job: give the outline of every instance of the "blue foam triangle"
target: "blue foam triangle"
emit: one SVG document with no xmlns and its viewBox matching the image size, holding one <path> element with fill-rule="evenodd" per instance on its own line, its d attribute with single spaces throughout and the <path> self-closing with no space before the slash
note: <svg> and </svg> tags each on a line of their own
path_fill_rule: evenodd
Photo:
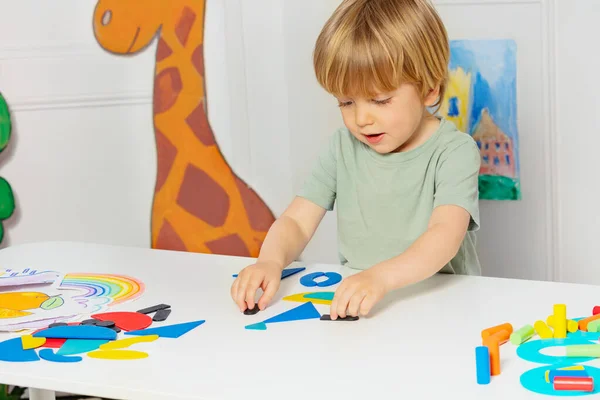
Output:
<svg viewBox="0 0 600 400">
<path fill-rule="evenodd" d="M 300 268 L 296 268 L 284 269 L 282 272 L 281 279 L 283 279 L 290 276 L 300 272 L 306 269 L 305 267 L 298 267 Z"/>
<path fill-rule="evenodd" d="M 245 329 L 252 330 L 266 330 L 267 328 L 266 324 L 264 322 L 261 322 L 257 323 L 249 325 L 246 326 Z"/>
<path fill-rule="evenodd" d="M 165 326 L 159 326 L 161 327 L 139 330 L 135 331 L 125 332 L 125 335 L 145 336 L 152 335 L 157 335 L 160 337 L 173 338 L 177 338 L 181 336 L 195 328 L 205 322 L 205 320 L 199 320 L 197 321 L 177 324 Z"/>
<path fill-rule="evenodd" d="M 20 337 L 11 339 L 0 342 L 0 361 L 17 362 L 24 362 L 39 361 L 40 359 L 36 351 L 33 349 L 24 350 L 22 345 L 22 341 Z"/>
<path fill-rule="evenodd" d="M 312 302 L 308 302 L 290 310 L 284 312 L 264 321 L 265 324 L 268 323 L 284 322 L 298 320 L 314 319 L 318 319 L 322 316 L 320 314 Z"/>
</svg>

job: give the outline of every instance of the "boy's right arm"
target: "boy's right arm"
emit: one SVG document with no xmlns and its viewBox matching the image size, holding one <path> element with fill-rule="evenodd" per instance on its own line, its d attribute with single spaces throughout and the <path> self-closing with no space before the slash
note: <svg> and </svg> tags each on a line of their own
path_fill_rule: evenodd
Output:
<svg viewBox="0 0 600 400">
<path fill-rule="evenodd" d="M 256 290 L 260 287 L 264 292 L 258 302 L 259 309 L 264 310 L 279 288 L 282 270 L 293 261 L 297 259 L 313 236 L 327 210 L 320 206 L 302 197 L 296 197 L 285 211 L 271 226 L 261 248 L 260 254 L 256 263 L 245 268 L 238 275 L 231 288 L 231 296 L 242 311 L 254 308 Z"/>
</svg>

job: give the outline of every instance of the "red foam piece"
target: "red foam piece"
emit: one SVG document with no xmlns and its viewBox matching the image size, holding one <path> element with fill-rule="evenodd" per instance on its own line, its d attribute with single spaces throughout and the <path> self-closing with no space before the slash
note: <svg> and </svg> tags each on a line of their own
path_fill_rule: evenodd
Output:
<svg viewBox="0 0 600 400">
<path fill-rule="evenodd" d="M 67 339 L 47 338 L 45 343 L 41 346 L 39 347 L 49 348 L 53 348 L 57 349 L 61 348 L 64 343 L 65 343 Z"/>
<path fill-rule="evenodd" d="M 101 321 L 113 321 L 117 327 L 125 331 L 132 331 L 144 329 L 152 324 L 152 318 L 148 315 L 135 312 L 109 312 L 92 315 L 91 317 Z"/>
</svg>

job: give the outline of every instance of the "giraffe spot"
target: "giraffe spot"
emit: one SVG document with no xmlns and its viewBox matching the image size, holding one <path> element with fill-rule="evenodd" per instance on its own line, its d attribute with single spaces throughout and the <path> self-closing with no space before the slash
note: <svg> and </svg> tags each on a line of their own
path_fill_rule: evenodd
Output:
<svg viewBox="0 0 600 400">
<path fill-rule="evenodd" d="M 160 72 L 155 79 L 153 102 L 154 106 L 154 113 L 161 113 L 170 109 L 175 103 L 182 89 L 182 83 L 179 71 L 176 67 L 171 67 Z"/>
<path fill-rule="evenodd" d="M 177 154 L 177 149 L 159 130 L 155 128 L 155 132 L 156 140 L 158 165 L 157 166 L 157 173 L 155 189 L 155 193 L 159 192 L 166 180 L 168 176 Z"/>
<path fill-rule="evenodd" d="M 182 240 L 167 220 L 164 220 L 160 231 L 156 241 L 155 248 L 159 249 L 177 251 L 187 251 L 186 247 Z"/>
<path fill-rule="evenodd" d="M 255 191 L 253 190 L 243 181 L 239 177 L 235 176 L 236 185 L 239 191 L 251 226 L 253 230 L 264 232 L 268 231 L 275 219 L 271 211 L 268 207 Z"/>
<path fill-rule="evenodd" d="M 172 54 L 172 50 L 166 42 L 162 37 L 160 37 L 158 42 L 156 54 L 156 61 L 160 61 L 166 58 Z"/>
<path fill-rule="evenodd" d="M 193 51 L 191 59 L 193 65 L 197 71 L 200 75 L 200 76 L 204 77 L 204 64 L 203 45 L 201 44 Z"/>
<path fill-rule="evenodd" d="M 188 125 L 191 129 L 195 136 L 206 146 L 210 146 L 215 144 L 215 139 L 207 118 L 204 108 L 204 102 L 200 102 L 199 104 L 185 120 Z"/>
<path fill-rule="evenodd" d="M 190 164 L 186 169 L 181 187 L 179 191 L 177 201 L 179 205 L 192 215 L 214 227 L 221 226 L 225 223 L 229 211 L 230 203 L 229 197 L 225 190 L 204 171 Z"/>
<path fill-rule="evenodd" d="M 178 39 L 183 46 L 185 46 L 187 42 L 188 37 L 193 24 L 196 18 L 196 14 L 193 10 L 188 7 L 184 7 L 182 14 L 175 28 L 175 33 Z"/>
<path fill-rule="evenodd" d="M 233 234 L 210 242 L 205 243 L 211 252 L 215 254 L 248 257 L 250 256 L 250 253 L 244 242 L 242 240 L 237 234 Z"/>
</svg>

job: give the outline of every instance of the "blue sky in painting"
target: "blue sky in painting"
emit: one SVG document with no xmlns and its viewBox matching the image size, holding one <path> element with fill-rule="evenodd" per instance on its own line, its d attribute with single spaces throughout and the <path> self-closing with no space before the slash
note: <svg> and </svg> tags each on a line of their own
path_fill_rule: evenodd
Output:
<svg viewBox="0 0 600 400">
<path fill-rule="evenodd" d="M 469 133 L 474 134 L 473 130 L 477 123 L 482 109 L 487 107 L 493 120 L 513 141 L 515 149 L 516 168 L 519 172 L 519 154 L 517 120 L 516 87 L 516 43 L 512 40 L 456 40 L 450 42 L 451 48 L 450 70 L 461 67 L 466 71 L 472 73 L 473 81 L 470 116 L 469 121 Z"/>
</svg>

